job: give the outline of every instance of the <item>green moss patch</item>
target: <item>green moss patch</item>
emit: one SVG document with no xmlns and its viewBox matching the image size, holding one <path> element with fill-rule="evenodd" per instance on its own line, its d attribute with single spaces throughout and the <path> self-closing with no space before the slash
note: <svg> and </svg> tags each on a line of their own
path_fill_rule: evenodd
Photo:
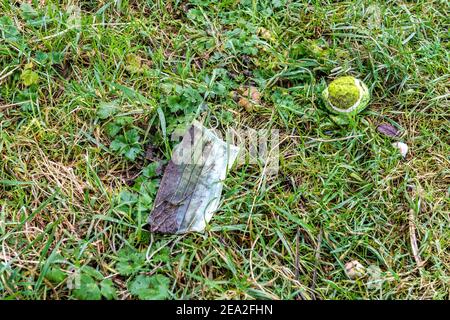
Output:
<svg viewBox="0 0 450 320">
<path fill-rule="evenodd" d="M 332 105 L 341 109 L 346 109 L 351 107 L 358 101 L 360 94 L 359 89 L 355 83 L 355 79 L 350 76 L 345 76 L 337 79 L 331 82 L 329 86 L 329 100 L 332 104 Z"/>
</svg>

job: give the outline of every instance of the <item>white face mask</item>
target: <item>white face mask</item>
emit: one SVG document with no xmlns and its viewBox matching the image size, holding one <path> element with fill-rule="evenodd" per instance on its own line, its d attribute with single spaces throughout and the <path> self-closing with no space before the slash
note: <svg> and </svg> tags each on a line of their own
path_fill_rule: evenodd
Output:
<svg viewBox="0 0 450 320">
<path fill-rule="evenodd" d="M 189 130 L 185 133 L 181 142 L 174 148 L 171 160 L 167 166 L 156 198 L 154 207 L 149 219 L 150 229 L 155 232 L 170 233 L 184 233 L 192 231 L 202 232 L 218 207 L 223 186 L 222 181 L 225 177 L 228 169 L 232 166 L 239 152 L 239 148 L 233 145 L 228 144 L 219 138 L 212 131 L 207 129 L 198 121 L 194 121 Z"/>
</svg>

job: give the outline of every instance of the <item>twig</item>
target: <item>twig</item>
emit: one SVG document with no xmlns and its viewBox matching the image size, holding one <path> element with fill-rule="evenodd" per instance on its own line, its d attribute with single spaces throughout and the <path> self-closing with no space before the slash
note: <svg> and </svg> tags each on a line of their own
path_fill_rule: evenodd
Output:
<svg viewBox="0 0 450 320">
<path fill-rule="evenodd" d="M 285 140 L 288 138 L 306 138 L 310 140 L 312 142 L 324 142 L 322 143 L 349 140 L 349 139 L 358 138 L 363 136 L 362 134 L 358 134 L 356 135 L 352 135 L 344 137 L 329 139 L 325 139 L 312 137 L 306 136 L 292 135 L 286 136 L 280 144 Z"/>
<path fill-rule="evenodd" d="M 315 260 L 313 273 L 312 278 L 311 291 L 313 299 L 316 300 L 316 297 L 314 292 L 316 284 L 317 277 L 317 273 L 319 266 L 320 252 L 322 240 L 322 236 L 323 230 L 321 229 L 318 236 L 317 240 L 317 244 L 315 252 Z"/>
<path fill-rule="evenodd" d="M 25 101 L 4 105 L 0 105 L 0 111 L 7 109 L 11 107 L 13 107 L 21 105 L 27 103 L 28 103 L 32 100 L 27 100 Z"/>
<path fill-rule="evenodd" d="M 331 139 L 325 139 L 319 138 L 307 137 L 305 138 L 309 139 L 314 142 L 325 142 L 323 143 L 329 142 L 342 141 L 351 139 L 356 138 L 363 136 L 364 135 L 360 134 L 358 135 L 354 135 L 343 137 Z"/>
<path fill-rule="evenodd" d="M 412 208 L 409 213 L 409 223 L 410 239 L 413 255 L 417 265 L 419 269 L 420 268 L 422 267 L 424 263 L 421 258 L 419 252 L 418 243 L 417 245 L 416 229 L 414 221 L 414 211 Z"/>
<path fill-rule="evenodd" d="M 18 69 L 20 67 L 16 67 L 14 68 L 5 74 L 1 75 L 0 78 L 0 83 L 6 78 L 8 77 Z"/>
<path fill-rule="evenodd" d="M 300 228 L 297 228 L 296 241 L 296 248 L 295 267 L 295 280 L 299 282 L 299 273 L 300 269 L 299 260 L 299 244 L 300 232 Z M 298 298 L 302 300 L 307 300 L 302 291 L 299 291 L 298 294 Z"/>
<path fill-rule="evenodd" d="M 299 242 L 300 230 L 301 229 L 297 228 L 296 239 L 296 248 L 295 265 L 295 278 L 298 282 L 299 278 Z"/>
</svg>

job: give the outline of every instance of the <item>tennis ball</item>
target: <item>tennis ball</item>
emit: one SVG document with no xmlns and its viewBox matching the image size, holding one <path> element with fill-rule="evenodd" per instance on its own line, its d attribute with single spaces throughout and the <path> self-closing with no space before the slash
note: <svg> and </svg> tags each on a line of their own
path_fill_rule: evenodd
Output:
<svg viewBox="0 0 450 320">
<path fill-rule="evenodd" d="M 368 88 L 362 81 L 351 76 L 343 76 L 332 81 L 322 93 L 322 97 L 327 108 L 332 113 L 340 115 L 353 115 L 358 113 L 367 107 L 370 99 L 370 94 Z"/>
</svg>

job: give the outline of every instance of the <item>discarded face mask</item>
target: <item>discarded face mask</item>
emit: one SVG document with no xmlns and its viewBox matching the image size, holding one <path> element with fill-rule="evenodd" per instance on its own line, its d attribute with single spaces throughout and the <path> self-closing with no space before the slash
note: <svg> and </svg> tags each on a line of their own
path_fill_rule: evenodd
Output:
<svg viewBox="0 0 450 320">
<path fill-rule="evenodd" d="M 150 231 L 155 232 L 177 234 L 193 231 L 202 232 L 218 207 L 223 186 L 222 181 L 225 177 L 228 169 L 232 166 L 239 152 L 239 148 L 224 141 L 197 121 L 194 121 L 189 129 L 184 135 L 182 141 L 173 150 L 172 158 L 166 168 L 154 203 L 154 207 L 149 217 Z"/>
</svg>

